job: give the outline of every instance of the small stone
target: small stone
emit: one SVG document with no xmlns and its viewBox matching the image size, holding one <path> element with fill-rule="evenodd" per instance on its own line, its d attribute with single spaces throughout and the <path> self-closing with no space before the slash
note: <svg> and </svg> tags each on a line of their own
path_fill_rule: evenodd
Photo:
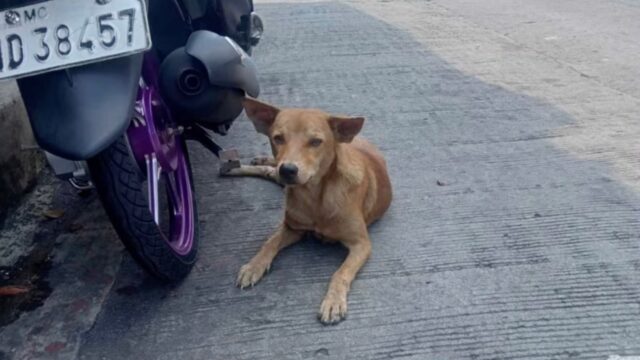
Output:
<svg viewBox="0 0 640 360">
<path fill-rule="evenodd" d="M 330 354 L 328 349 L 326 348 L 321 348 L 317 350 L 316 350 L 314 354 L 314 356 L 329 356 Z"/>
</svg>

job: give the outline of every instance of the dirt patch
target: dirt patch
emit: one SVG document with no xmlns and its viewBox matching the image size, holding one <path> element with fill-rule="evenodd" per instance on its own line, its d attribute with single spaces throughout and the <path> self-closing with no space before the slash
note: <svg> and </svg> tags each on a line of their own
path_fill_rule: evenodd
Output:
<svg viewBox="0 0 640 360">
<path fill-rule="evenodd" d="M 6 219 L 5 223 L 0 225 L 0 231 L 5 231 L 16 236 L 26 237 L 21 242 L 24 249 L 14 261 L 6 262 L 0 268 L 0 287 L 11 286 L 29 289 L 24 293 L 6 296 L 0 296 L 0 328 L 5 326 L 17 320 L 22 313 L 32 311 L 42 306 L 53 290 L 47 279 L 50 270 L 52 266 L 51 254 L 57 245 L 56 241 L 62 233 L 73 233 L 81 228 L 75 220 L 77 216 L 84 208 L 83 204 L 92 201 L 93 196 L 78 196 L 74 189 L 59 182 L 49 174 L 45 174 L 39 181 L 43 185 L 54 184 L 52 188 L 48 190 L 54 193 L 53 199 L 46 200 L 42 203 L 32 203 L 28 200 L 19 206 L 21 210 L 12 210 L 14 214 Z M 47 216 L 44 212 L 51 209 L 63 209 L 58 217 Z M 0 248 L 12 245 L 0 242 Z M 5 234 L 4 240 L 13 239 Z M 30 229 L 35 229 L 32 233 Z"/>
<path fill-rule="evenodd" d="M 16 205 L 21 196 L 33 189 L 37 181 L 37 176 L 42 166 L 42 156 L 34 151 L 29 152 L 23 152 L 18 156 L 11 157 L 8 161 L 0 163 L 0 227 L 5 219 L 7 214 L 6 209 L 10 208 Z"/>
<path fill-rule="evenodd" d="M 5 326 L 18 319 L 21 313 L 34 310 L 43 305 L 44 302 L 51 293 L 52 289 L 46 279 L 48 273 L 51 267 L 51 261 L 49 257 L 49 253 L 48 249 L 38 248 L 30 254 L 21 258 L 15 266 L 9 267 L 0 267 L 0 286 L 7 286 L 16 285 L 28 288 L 26 293 L 13 296 L 4 296 L 0 297 L 0 327 Z"/>
</svg>

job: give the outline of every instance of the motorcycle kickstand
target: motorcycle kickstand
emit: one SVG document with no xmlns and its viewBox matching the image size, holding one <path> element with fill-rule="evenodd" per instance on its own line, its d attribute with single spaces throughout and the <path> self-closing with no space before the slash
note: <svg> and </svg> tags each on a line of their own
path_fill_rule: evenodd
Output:
<svg viewBox="0 0 640 360">
<path fill-rule="evenodd" d="M 197 141 L 216 156 L 221 162 L 219 173 L 223 175 L 234 169 L 241 167 L 240 159 L 238 150 L 236 149 L 225 150 L 215 142 L 209 131 L 199 125 L 195 124 L 185 129 L 185 139 Z"/>
</svg>

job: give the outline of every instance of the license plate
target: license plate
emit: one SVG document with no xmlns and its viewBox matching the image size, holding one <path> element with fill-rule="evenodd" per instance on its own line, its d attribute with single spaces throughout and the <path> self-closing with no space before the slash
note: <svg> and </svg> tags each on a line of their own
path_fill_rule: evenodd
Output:
<svg viewBox="0 0 640 360">
<path fill-rule="evenodd" d="M 52 0 L 25 7 L 10 9 L 0 13 L 0 80 L 25 76 L 65 68 L 127 55 L 147 50 L 151 47 L 151 43 L 146 11 L 145 0 Z"/>
</svg>

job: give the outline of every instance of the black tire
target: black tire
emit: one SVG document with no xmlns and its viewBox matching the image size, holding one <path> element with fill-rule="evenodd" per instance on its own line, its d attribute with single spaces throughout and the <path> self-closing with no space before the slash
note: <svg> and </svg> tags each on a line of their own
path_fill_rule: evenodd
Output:
<svg viewBox="0 0 640 360">
<path fill-rule="evenodd" d="M 143 191 L 143 176 L 131 154 L 126 140 L 121 138 L 104 151 L 88 161 L 91 176 L 103 205 L 118 235 L 135 260 L 151 274 L 161 280 L 173 282 L 181 280 L 189 274 L 195 263 L 197 255 L 199 239 L 198 218 L 194 199 L 194 236 L 192 250 L 184 255 L 177 254 L 167 242 L 153 219 L 152 215 L 148 208 L 148 203 Z M 189 173 L 191 176 L 191 169 L 189 164 Z"/>
</svg>

